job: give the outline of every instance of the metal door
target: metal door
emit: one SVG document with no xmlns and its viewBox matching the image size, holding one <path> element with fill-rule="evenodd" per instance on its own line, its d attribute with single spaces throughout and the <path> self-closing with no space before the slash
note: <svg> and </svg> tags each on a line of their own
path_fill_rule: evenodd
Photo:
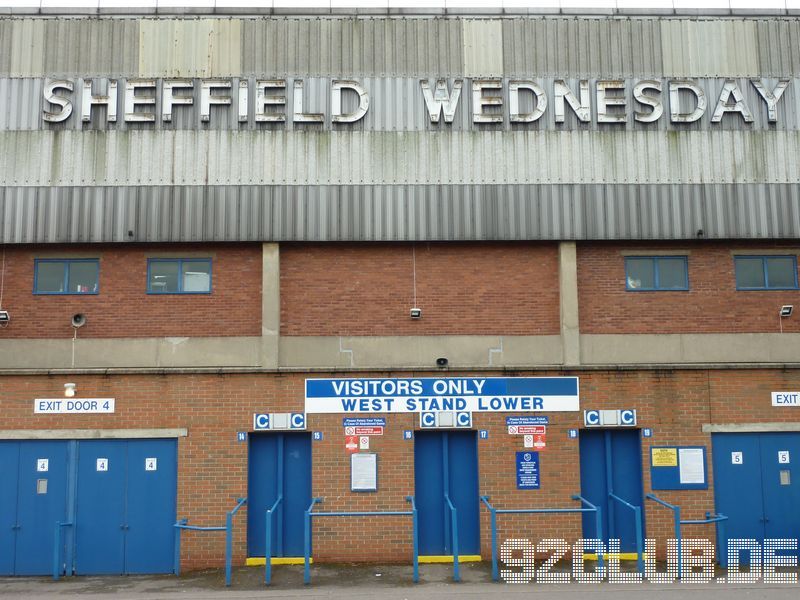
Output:
<svg viewBox="0 0 800 600">
<path fill-rule="evenodd" d="M 125 440 L 86 440 L 78 443 L 77 495 L 75 527 L 75 573 L 80 575 L 95 574 L 121 574 L 125 573 L 126 477 L 127 461 Z"/>
<path fill-rule="evenodd" d="M 726 540 L 719 540 L 719 544 L 727 544 L 727 539 L 754 539 L 760 542 L 767 538 L 784 538 L 797 539 L 800 535 L 800 515 L 796 509 L 800 504 L 800 485 L 797 480 L 798 474 L 797 462 L 800 458 L 800 433 L 748 433 L 744 434 L 712 434 L 713 453 L 715 510 L 729 517 L 724 526 Z"/>
<path fill-rule="evenodd" d="M 174 569 L 174 525 L 176 521 L 177 445 L 175 440 L 129 440 L 127 444 L 127 467 L 125 541 L 125 572 L 132 574 L 172 573 Z"/>
<path fill-rule="evenodd" d="M 0 491 L 0 576 L 15 575 L 15 558 L 17 515 L 19 464 L 19 442 L 5 441 L 0 441 Z"/>
<path fill-rule="evenodd" d="M 303 557 L 304 513 L 311 501 L 311 434 L 307 432 L 292 433 L 273 433 L 253 434 L 249 436 L 248 499 L 248 557 L 261 557 L 266 555 L 266 511 L 271 508 L 279 497 L 283 497 L 273 516 L 271 553 L 273 557 Z"/>
<path fill-rule="evenodd" d="M 457 512 L 459 555 L 473 555 L 480 554 L 477 440 L 475 431 L 416 431 L 415 436 L 415 492 L 419 521 L 419 551 L 421 555 L 448 556 L 453 554 L 451 523 L 451 512 L 445 497 L 450 498 Z"/>
<path fill-rule="evenodd" d="M 0 492 L 0 531 L 3 535 L 0 541 L 0 573 L 8 575 L 40 575 L 52 573 L 52 561 L 56 523 L 67 522 L 68 443 L 64 441 L 32 441 L 0 442 L 0 474 L 2 481 Z"/>
<path fill-rule="evenodd" d="M 611 494 L 641 508 L 643 503 L 642 466 L 639 429 L 587 429 L 580 432 L 580 458 L 581 494 L 590 502 L 601 508 L 602 514 L 603 539 L 606 544 L 609 539 L 620 539 L 621 552 L 636 552 L 636 522 L 633 510 L 618 501 L 612 500 Z M 583 513 L 583 536 L 588 539 L 597 538 L 596 525 L 594 513 Z M 644 537 L 644 524 L 641 537 Z"/>
</svg>

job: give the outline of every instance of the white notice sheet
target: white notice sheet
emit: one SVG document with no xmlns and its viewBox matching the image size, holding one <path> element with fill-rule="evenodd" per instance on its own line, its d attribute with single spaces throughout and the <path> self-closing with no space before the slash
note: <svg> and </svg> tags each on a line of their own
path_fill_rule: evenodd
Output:
<svg viewBox="0 0 800 600">
<path fill-rule="evenodd" d="M 705 472 L 703 456 L 703 450 L 699 448 L 681 448 L 679 451 L 679 478 L 681 484 L 705 484 Z"/>
<path fill-rule="evenodd" d="M 351 455 L 351 491 L 377 491 L 377 454 L 373 453 L 355 453 Z"/>
</svg>

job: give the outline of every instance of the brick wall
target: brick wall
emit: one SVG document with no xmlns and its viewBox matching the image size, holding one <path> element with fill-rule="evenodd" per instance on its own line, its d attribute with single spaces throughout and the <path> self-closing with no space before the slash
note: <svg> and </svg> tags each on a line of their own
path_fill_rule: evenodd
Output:
<svg viewBox="0 0 800 600">
<path fill-rule="evenodd" d="M 559 333 L 558 251 L 557 244 L 498 244 L 423 243 L 419 244 L 339 244 L 335 245 L 281 244 L 281 335 L 318 335 L 366 336 L 411 335 L 551 335 Z M 422 309 L 423 319 L 412 320 L 408 313 L 414 304 L 414 252 L 416 256 L 416 305 Z"/>
<path fill-rule="evenodd" d="M 64 376 L 8 376 L 0 378 L 4 429 L 188 428 L 189 436 L 179 440 L 178 516 L 198 525 L 220 525 L 238 497 L 247 494 L 247 444 L 236 442 L 236 432 L 251 429 L 253 412 L 302 411 L 304 374 L 291 374 L 70 376 L 78 385 L 79 397 L 116 397 L 115 415 L 33 416 L 33 398 L 59 396 L 63 390 Z M 640 427 L 653 427 L 654 437 L 642 439 L 642 468 L 645 493 L 650 491 L 649 448 L 653 445 L 707 445 L 710 490 L 657 492 L 663 499 L 682 505 L 684 518 L 700 518 L 714 507 L 711 440 L 700 428 L 706 423 L 797 422 L 797 409 L 771 407 L 770 391 L 800 389 L 800 370 L 688 370 L 551 373 L 580 376 L 582 409 L 637 408 Z M 474 429 L 489 429 L 489 439 L 479 441 L 479 492 L 490 495 L 497 508 L 575 506 L 569 496 L 580 491 L 579 441 L 567 438 L 567 429 L 582 427 L 582 413 L 550 413 L 546 449 L 541 454 L 541 490 L 517 491 L 513 453 L 523 449 L 522 437 L 507 435 L 504 414 L 475 414 Z M 379 454 L 379 492 L 358 494 L 349 492 L 349 457 L 344 447 L 342 415 L 308 415 L 308 429 L 324 432 L 324 441 L 312 443 L 312 494 L 326 498 L 322 510 L 351 509 L 378 510 L 406 510 L 405 496 L 414 492 L 414 443 L 402 439 L 403 429 L 417 429 L 417 415 L 388 415 L 385 435 L 371 438 L 371 450 Z M 315 522 L 314 553 L 316 560 L 411 561 L 410 525 L 405 517 L 321 519 Z M 514 536 L 538 541 L 549 536 L 573 541 L 581 537 L 580 518 L 574 515 L 554 516 L 501 516 L 499 541 Z M 221 566 L 224 554 L 224 536 L 215 534 L 186 534 L 183 546 L 183 567 Z M 669 511 L 648 502 L 645 515 L 647 537 L 657 537 L 660 557 L 672 532 Z M 236 520 L 235 561 L 241 564 L 246 554 L 246 517 Z M 481 508 L 482 555 L 490 556 L 490 534 L 488 512 Z M 690 535 L 713 539 L 710 527 L 695 527 Z"/>
<path fill-rule="evenodd" d="M 0 330 L 0 339 L 39 338 L 72 338 L 71 316 L 76 313 L 86 314 L 87 322 L 77 334 L 82 338 L 190 336 L 200 337 L 221 336 L 261 336 L 261 289 L 262 253 L 260 244 L 248 245 L 118 245 L 22 246 L 6 247 L 4 285 L 2 307 L 11 313 L 10 325 Z M 212 294 L 183 295 L 147 295 L 147 257 L 157 257 L 161 251 L 174 258 L 183 252 L 212 257 Z M 99 259 L 99 293 L 95 295 L 33 295 L 34 259 L 40 257 L 58 257 L 62 251 L 65 255 Z"/>
<path fill-rule="evenodd" d="M 797 316 L 778 322 L 780 306 L 791 303 L 800 309 L 800 291 L 737 291 L 732 249 L 759 252 L 767 250 L 776 254 L 797 254 L 797 246 L 788 247 L 777 244 L 736 244 L 716 242 L 686 243 L 677 242 L 672 244 L 614 244 L 582 243 L 578 245 L 578 277 L 581 333 L 590 334 L 719 333 L 778 333 L 782 324 L 784 332 L 800 333 L 800 320 Z M 641 251 L 645 254 L 649 250 L 689 251 L 688 259 L 689 291 L 626 292 L 624 253 Z"/>
</svg>

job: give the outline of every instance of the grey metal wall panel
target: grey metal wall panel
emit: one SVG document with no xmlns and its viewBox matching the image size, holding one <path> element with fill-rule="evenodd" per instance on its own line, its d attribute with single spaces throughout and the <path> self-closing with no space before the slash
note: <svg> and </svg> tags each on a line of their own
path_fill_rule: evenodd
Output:
<svg viewBox="0 0 800 600">
<path fill-rule="evenodd" d="M 128 242 L 285 241 L 373 241 L 424 240 L 697 239 L 699 229 L 703 238 L 770 239 L 800 238 L 800 186 L 783 184 L 618 185 L 500 185 L 408 186 L 226 186 L 52 187 L 15 187 L 0 189 L 0 243 Z"/>
<path fill-rule="evenodd" d="M 462 17 L 327 17 L 157 18 L 0 18 L 0 75 L 5 76 L 229 76 L 320 76 L 407 77 L 505 74 L 514 77 L 738 76 L 743 77 L 800 75 L 800 26 L 796 17 L 721 18 L 651 17 L 518 17 L 494 19 Z"/>
<path fill-rule="evenodd" d="M 430 19 L 410 18 L 386 19 L 277 18 L 262 20 L 245 20 L 242 24 L 243 47 L 242 66 L 245 75 L 273 77 L 293 76 L 415 76 L 421 73 L 443 76 L 460 75 L 464 72 L 461 23 L 459 19 Z"/>
<path fill-rule="evenodd" d="M 240 185 L 488 184 L 697 183 L 800 183 L 800 131 L 591 132 L 452 132 L 444 135 L 425 132 L 314 133 L 310 132 L 190 131 L 60 132 L 0 131 L 0 186 L 167 185 Z"/>
</svg>

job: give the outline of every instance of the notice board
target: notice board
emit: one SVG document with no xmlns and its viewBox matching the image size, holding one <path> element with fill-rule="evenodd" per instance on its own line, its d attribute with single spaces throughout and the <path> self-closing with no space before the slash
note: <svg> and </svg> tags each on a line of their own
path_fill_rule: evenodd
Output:
<svg viewBox="0 0 800 600">
<path fill-rule="evenodd" d="M 706 461 L 706 448 L 702 446 L 662 446 L 660 447 L 651 447 L 650 454 L 651 486 L 653 490 L 675 490 L 704 489 L 708 488 Z"/>
</svg>

